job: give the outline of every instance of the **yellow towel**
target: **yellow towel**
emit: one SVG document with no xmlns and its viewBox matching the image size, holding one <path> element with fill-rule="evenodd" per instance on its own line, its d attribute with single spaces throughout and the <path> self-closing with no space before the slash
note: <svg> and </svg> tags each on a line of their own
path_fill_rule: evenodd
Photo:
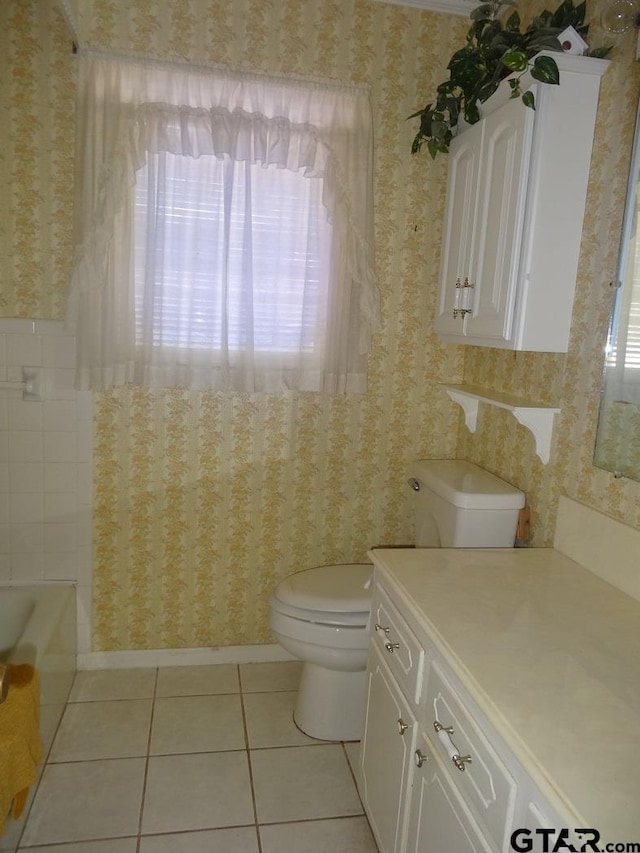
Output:
<svg viewBox="0 0 640 853">
<path fill-rule="evenodd" d="M 11 809 L 14 819 L 19 817 L 25 804 L 29 787 L 36 781 L 36 768 L 42 756 L 42 746 L 39 730 L 40 704 L 39 699 L 39 680 L 37 671 L 28 664 L 10 666 L 10 685 L 6 700 L 0 704 L 0 836 L 4 831 L 6 818 Z"/>
</svg>

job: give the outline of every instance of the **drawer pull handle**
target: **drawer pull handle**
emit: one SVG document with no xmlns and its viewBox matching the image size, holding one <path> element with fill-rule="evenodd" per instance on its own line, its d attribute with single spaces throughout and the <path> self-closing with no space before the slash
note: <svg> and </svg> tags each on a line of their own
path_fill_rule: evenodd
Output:
<svg viewBox="0 0 640 853">
<path fill-rule="evenodd" d="M 463 772 L 465 771 L 465 764 L 469 764 L 472 763 L 472 759 L 470 755 L 463 756 L 457 755 L 452 756 L 452 760 L 455 765 L 457 769 Z"/>
<path fill-rule="evenodd" d="M 405 732 L 409 727 L 409 725 L 404 722 L 402 718 L 399 718 L 397 722 L 398 726 L 398 733 L 402 736 L 403 736 Z"/>
<path fill-rule="evenodd" d="M 390 629 L 389 627 L 383 627 L 381 624 L 377 623 L 375 625 L 375 631 L 378 632 L 382 631 L 384 634 L 388 634 Z"/>
<path fill-rule="evenodd" d="M 414 754 L 415 762 L 416 766 L 420 768 L 428 760 L 428 756 L 421 752 L 421 750 L 417 749 Z"/>
<path fill-rule="evenodd" d="M 467 764 L 472 764 L 472 757 L 468 755 L 461 756 L 457 746 L 453 743 L 451 736 L 454 730 L 451 726 L 447 727 L 443 726 L 439 721 L 434 721 L 434 728 L 437 733 L 438 738 L 445 749 L 448 756 L 454 765 L 459 771 L 464 772 Z"/>
<path fill-rule="evenodd" d="M 391 654 L 393 653 L 395 649 L 399 649 L 400 645 L 399 643 L 391 643 L 393 642 L 387 640 L 384 644 L 385 649 Z"/>
</svg>

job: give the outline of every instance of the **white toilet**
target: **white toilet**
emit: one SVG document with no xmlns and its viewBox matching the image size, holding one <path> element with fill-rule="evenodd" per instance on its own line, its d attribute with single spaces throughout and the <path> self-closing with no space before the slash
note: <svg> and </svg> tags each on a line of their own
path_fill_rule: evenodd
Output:
<svg viewBox="0 0 640 853">
<path fill-rule="evenodd" d="M 270 599 L 270 626 L 278 642 L 289 652 L 304 662 L 293 719 L 299 728 L 312 737 L 329 740 L 359 740 L 363 727 L 372 566 L 368 564 L 343 564 L 311 568 L 291 575 L 279 583 Z M 414 462 L 409 483 L 416 493 L 415 512 L 415 543 L 417 547 L 513 547 L 519 509 L 524 506 L 525 494 L 499 478 L 471 463 L 458 460 L 439 460 Z"/>
</svg>

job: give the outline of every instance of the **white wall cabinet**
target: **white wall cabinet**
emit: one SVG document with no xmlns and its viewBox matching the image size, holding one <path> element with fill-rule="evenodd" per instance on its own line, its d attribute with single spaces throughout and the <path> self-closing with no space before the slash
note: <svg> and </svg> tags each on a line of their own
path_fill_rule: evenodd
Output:
<svg viewBox="0 0 640 853">
<path fill-rule="evenodd" d="M 510 97 L 506 84 L 484 105 L 481 121 L 461 131 L 451 144 L 436 329 L 443 339 L 463 343 L 521 350 L 567 352 L 582 232 L 600 80 L 608 64 L 603 60 L 553 53 L 560 70 L 560 86 L 529 82 L 524 84 L 535 94 L 536 112 Z"/>
</svg>

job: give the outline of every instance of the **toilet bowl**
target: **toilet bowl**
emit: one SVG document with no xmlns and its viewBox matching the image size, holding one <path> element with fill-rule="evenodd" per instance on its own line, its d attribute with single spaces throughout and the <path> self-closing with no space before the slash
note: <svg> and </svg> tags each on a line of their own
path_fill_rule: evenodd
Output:
<svg viewBox="0 0 640 853">
<path fill-rule="evenodd" d="M 294 719 L 299 728 L 308 735 L 322 740 L 357 740 L 361 738 L 364 720 L 367 654 L 371 594 L 370 583 L 373 567 L 368 564 L 342 564 L 308 569 L 292 574 L 278 584 L 269 601 L 269 622 L 276 640 L 290 653 L 303 661 Z M 415 461 L 409 482 L 414 494 L 416 547 L 511 547 L 514 543 L 519 509 L 524 505 L 524 494 L 509 484 L 469 462 L 455 460 Z"/>
<path fill-rule="evenodd" d="M 368 564 L 345 564 L 318 567 L 295 573 L 280 582 L 269 599 L 269 625 L 281 646 L 304 662 L 294 719 L 300 729 L 313 737 L 326 740 L 357 740 L 361 736 L 363 720 L 362 696 L 365 682 L 368 640 L 368 622 L 370 610 L 372 565 Z"/>
</svg>

